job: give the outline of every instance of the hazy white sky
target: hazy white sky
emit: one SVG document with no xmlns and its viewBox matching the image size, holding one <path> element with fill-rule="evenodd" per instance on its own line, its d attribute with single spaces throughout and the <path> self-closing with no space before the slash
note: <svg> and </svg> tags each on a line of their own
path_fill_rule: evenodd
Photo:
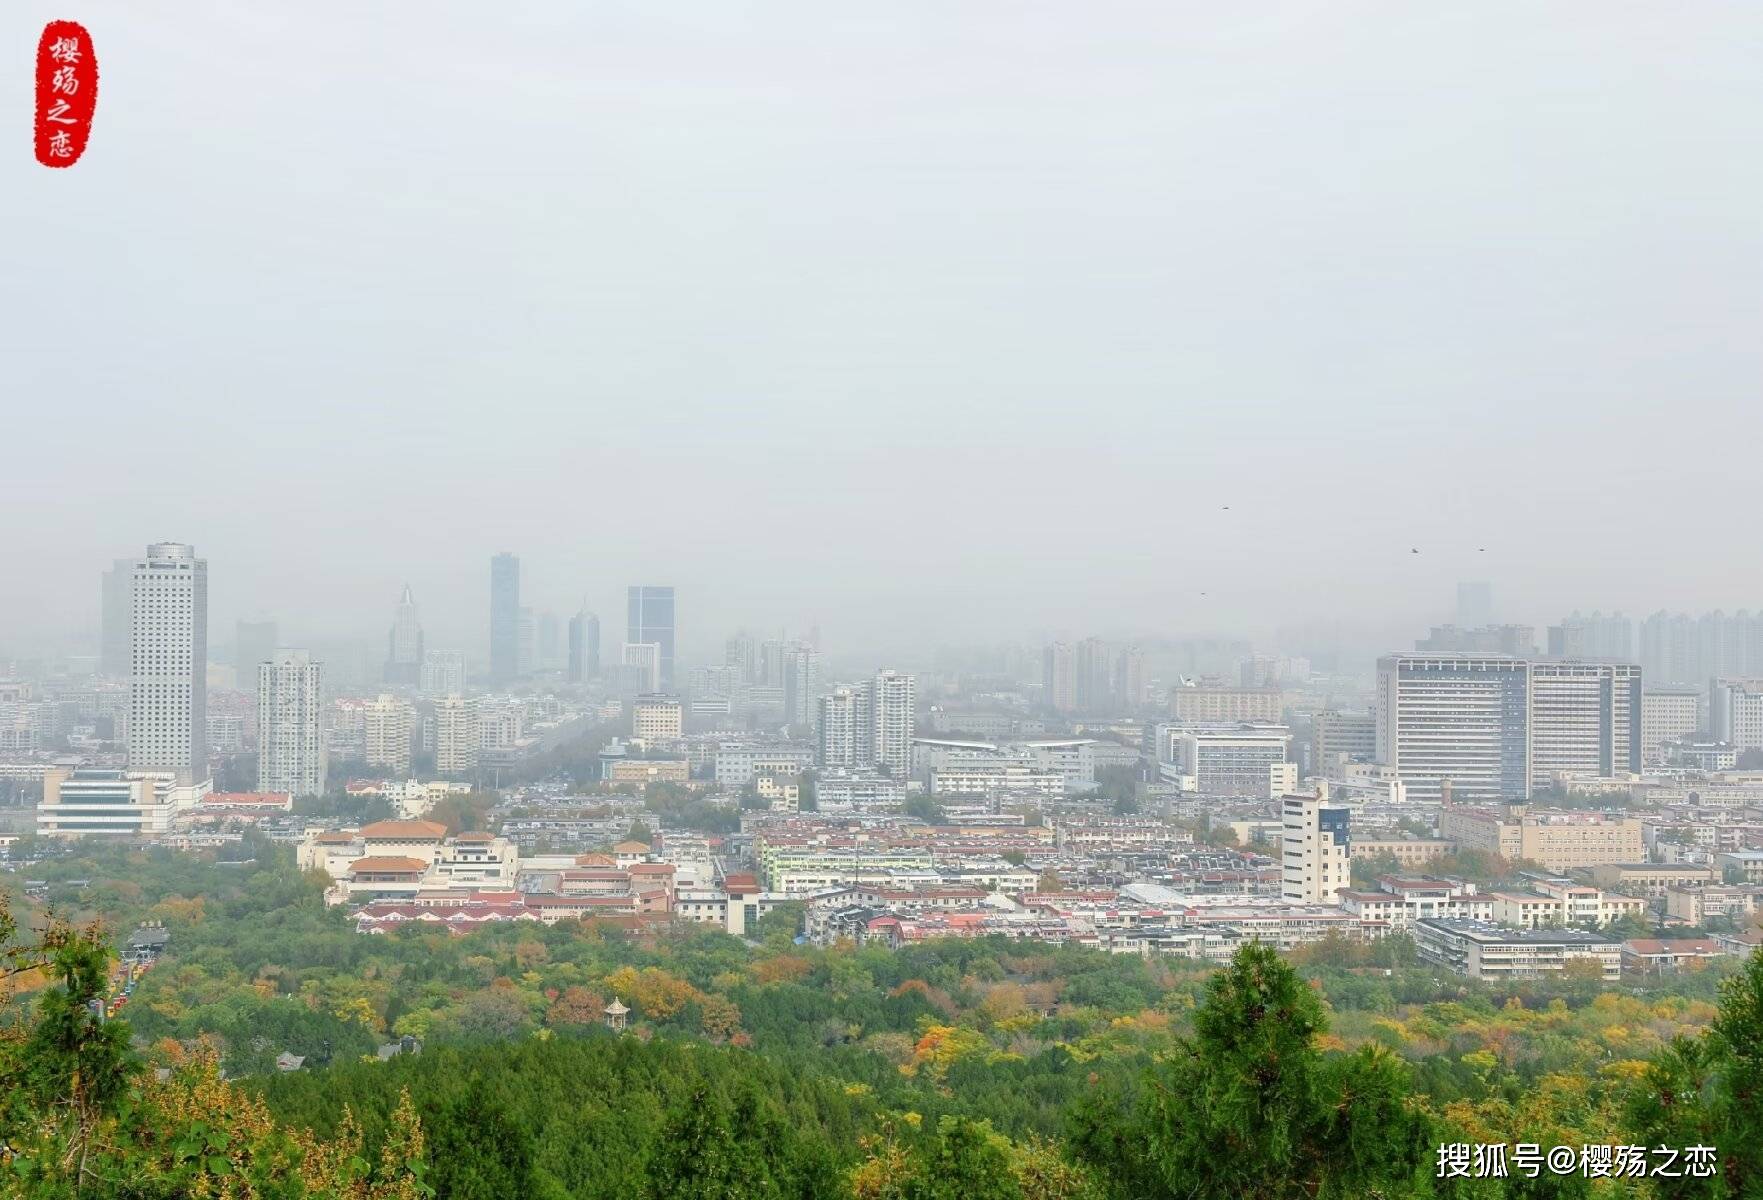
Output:
<svg viewBox="0 0 1763 1200">
<path fill-rule="evenodd" d="M 1248 631 L 1302 618 L 1445 617 L 1456 578 L 1492 577 L 1512 618 L 1545 620 L 1569 608 L 1763 605 L 1756 531 L 1763 344 L 1763 6 L 1746 2 L 1210 3 L 951 0 L 304 4 L 12 0 L 0 13 L 0 106 L 17 134 L 0 156 L 0 486 L 10 550 L 0 573 L 0 651 L 91 627 L 101 567 L 155 539 L 191 540 L 209 560 L 217 641 L 237 615 L 266 610 L 302 632 L 379 631 L 406 579 L 424 603 L 432 645 L 481 646 L 491 552 L 519 551 L 534 603 L 563 609 L 585 593 L 617 639 L 626 583 L 676 583 L 685 653 L 738 625 L 821 624 L 830 643 L 885 645 L 1045 631 Z M 43 170 L 29 156 L 30 56 L 45 20 L 78 18 L 93 31 L 103 78 L 90 150 L 72 171 Z"/>
</svg>

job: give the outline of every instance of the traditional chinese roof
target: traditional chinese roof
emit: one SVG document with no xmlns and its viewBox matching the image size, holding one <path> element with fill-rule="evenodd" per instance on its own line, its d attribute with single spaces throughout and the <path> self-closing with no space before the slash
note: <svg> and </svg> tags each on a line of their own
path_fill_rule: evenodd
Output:
<svg viewBox="0 0 1763 1200">
<path fill-rule="evenodd" d="M 605 1014 L 612 1016 L 621 1016 L 629 1013 L 629 1008 L 623 1005 L 619 999 L 615 996 L 612 1002 L 604 1008 Z"/>
<path fill-rule="evenodd" d="M 365 856 L 354 861 L 349 867 L 349 873 L 353 875 L 365 873 L 421 873 L 426 871 L 430 865 L 418 859 L 401 856 Z"/>
<path fill-rule="evenodd" d="M 446 836 L 446 826 L 437 822 L 417 820 L 386 820 L 372 823 L 362 827 L 359 832 L 362 838 L 401 840 L 439 840 Z"/>
<path fill-rule="evenodd" d="M 611 868 L 616 867 L 616 860 L 609 855 L 598 853 L 587 853 L 576 856 L 575 862 L 578 867 L 605 868 Z"/>
<path fill-rule="evenodd" d="M 645 854 L 651 851 L 650 845 L 635 840 L 627 840 L 617 844 L 612 848 L 616 854 Z"/>
</svg>

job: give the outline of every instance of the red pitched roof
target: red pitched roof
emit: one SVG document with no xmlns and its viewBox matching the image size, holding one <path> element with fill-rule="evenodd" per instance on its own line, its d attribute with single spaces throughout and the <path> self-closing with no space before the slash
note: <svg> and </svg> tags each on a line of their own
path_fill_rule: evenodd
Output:
<svg viewBox="0 0 1763 1200">
<path fill-rule="evenodd" d="M 437 822 L 417 820 L 384 820 L 364 826 L 358 831 L 363 838 L 407 840 L 439 840 L 446 835 L 446 825 Z"/>
<path fill-rule="evenodd" d="M 381 873 L 423 873 L 431 865 L 420 860 L 402 856 L 366 856 L 356 860 L 350 864 L 349 871 L 351 875 L 370 872 Z"/>
</svg>

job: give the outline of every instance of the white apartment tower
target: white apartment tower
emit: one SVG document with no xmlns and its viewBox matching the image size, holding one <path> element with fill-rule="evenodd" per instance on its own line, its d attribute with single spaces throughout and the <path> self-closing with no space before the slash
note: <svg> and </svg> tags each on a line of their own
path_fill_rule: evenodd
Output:
<svg viewBox="0 0 1763 1200">
<path fill-rule="evenodd" d="M 870 680 L 870 704 L 872 720 L 874 761 L 877 768 L 886 767 L 892 778 L 904 780 L 910 775 L 912 741 L 915 729 L 915 676 L 884 669 Z"/>
<path fill-rule="evenodd" d="M 872 769 L 874 760 L 873 743 L 873 720 L 871 715 L 869 688 L 839 688 L 819 700 L 817 761 L 821 769 L 855 771 Z"/>
<path fill-rule="evenodd" d="M 1282 803 L 1283 836 L 1282 900 L 1289 904 L 1339 904 L 1338 890 L 1351 887 L 1351 858 L 1349 840 L 1350 809 L 1328 804 L 1325 790 L 1317 796 L 1285 796 Z"/>
<path fill-rule="evenodd" d="M 196 557 L 193 547 L 179 542 L 148 545 L 144 556 L 132 562 L 129 590 L 129 653 L 128 762 L 131 769 L 172 771 L 180 785 L 194 785 L 209 779 L 206 728 L 207 562 Z"/>
<path fill-rule="evenodd" d="M 435 704 L 435 767 L 437 774 L 444 776 L 468 775 L 477 768 L 481 733 L 476 700 L 456 693 L 440 697 Z"/>
<path fill-rule="evenodd" d="M 322 665 L 303 650 L 278 649 L 270 661 L 259 665 L 258 686 L 259 791 L 284 792 L 299 796 L 317 795 L 325 791 L 326 763 L 326 739 L 322 716 Z"/>
<path fill-rule="evenodd" d="M 401 778 L 409 775 L 411 767 L 411 747 L 416 714 L 410 705 L 392 695 L 382 694 L 363 708 L 364 742 L 364 757 L 368 766 L 383 768 Z"/>
</svg>

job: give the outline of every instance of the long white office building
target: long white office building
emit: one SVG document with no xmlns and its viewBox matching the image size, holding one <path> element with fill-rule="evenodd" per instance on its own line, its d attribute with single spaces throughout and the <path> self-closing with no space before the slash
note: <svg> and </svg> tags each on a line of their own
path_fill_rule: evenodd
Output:
<svg viewBox="0 0 1763 1200">
<path fill-rule="evenodd" d="M 325 789 L 327 758 L 326 732 L 322 718 L 322 665 L 303 650 L 278 649 L 271 660 L 259 666 L 258 685 L 259 791 L 305 796 L 321 794 Z"/>
<path fill-rule="evenodd" d="M 1525 799 L 1559 775 L 1610 776 L 1641 770 L 1641 672 L 1638 666 L 1620 663 L 1522 659 L 1495 655 L 1416 653 L 1385 656 L 1378 663 L 1376 750 L 1378 762 L 1394 768 L 1412 800 L 1439 801 L 1448 785 L 1453 800 L 1473 803 Z"/>
</svg>

